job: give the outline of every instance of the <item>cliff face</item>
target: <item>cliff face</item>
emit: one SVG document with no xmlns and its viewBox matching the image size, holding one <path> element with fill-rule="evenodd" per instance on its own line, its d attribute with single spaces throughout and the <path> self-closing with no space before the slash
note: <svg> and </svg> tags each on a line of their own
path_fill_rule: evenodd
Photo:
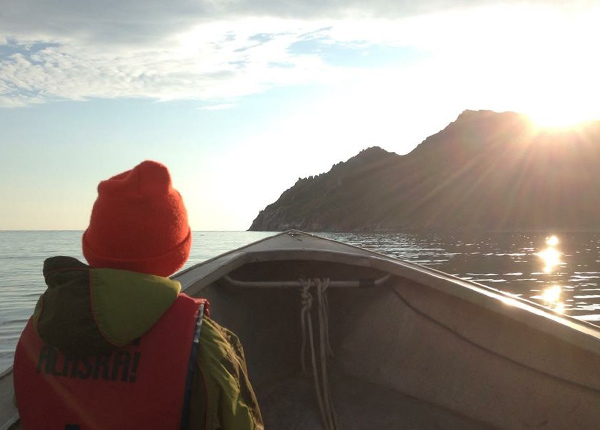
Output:
<svg viewBox="0 0 600 430">
<path fill-rule="evenodd" d="M 250 230 L 274 231 L 295 228 L 307 231 L 395 231 L 429 229 L 452 230 L 593 229 L 600 228 L 600 122 L 587 123 L 573 130 L 539 132 L 524 116 L 514 113 L 497 113 L 489 111 L 465 111 L 443 130 L 425 140 L 409 154 L 402 156 L 374 147 L 363 151 L 344 163 L 337 164 L 327 173 L 300 180 L 274 203 L 266 207 L 253 222 Z"/>
</svg>

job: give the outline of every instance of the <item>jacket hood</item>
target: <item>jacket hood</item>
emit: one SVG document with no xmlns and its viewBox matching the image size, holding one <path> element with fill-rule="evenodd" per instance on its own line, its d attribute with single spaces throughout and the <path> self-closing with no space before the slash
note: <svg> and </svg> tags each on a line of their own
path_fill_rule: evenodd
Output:
<svg viewBox="0 0 600 430">
<path fill-rule="evenodd" d="M 71 257 L 53 257 L 45 260 L 43 272 L 48 287 L 37 303 L 33 318 L 34 327 L 42 339 L 66 355 L 84 356 L 108 352 L 131 343 L 148 331 L 174 302 L 181 289 L 179 282 L 163 277 L 122 270 L 93 268 Z"/>
</svg>

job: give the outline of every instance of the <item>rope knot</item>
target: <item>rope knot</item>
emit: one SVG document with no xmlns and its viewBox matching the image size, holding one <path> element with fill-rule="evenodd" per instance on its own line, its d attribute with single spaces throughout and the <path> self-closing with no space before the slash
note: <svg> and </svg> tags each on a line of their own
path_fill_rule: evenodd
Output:
<svg viewBox="0 0 600 430">
<path fill-rule="evenodd" d="M 311 285 L 311 283 L 309 279 L 303 287 L 301 293 L 301 301 L 304 311 L 304 309 L 308 310 L 312 309 L 313 297 L 309 290 Z"/>
</svg>

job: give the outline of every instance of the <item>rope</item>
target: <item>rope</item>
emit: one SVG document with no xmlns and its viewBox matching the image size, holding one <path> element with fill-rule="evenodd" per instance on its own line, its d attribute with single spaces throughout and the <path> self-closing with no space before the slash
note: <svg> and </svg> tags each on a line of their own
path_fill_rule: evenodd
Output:
<svg viewBox="0 0 600 430">
<path fill-rule="evenodd" d="M 310 337 L 312 342 L 312 320 L 310 316 L 310 312 L 312 307 L 312 296 L 309 291 L 311 285 L 311 281 L 310 279 L 304 283 L 301 294 L 302 300 L 301 320 L 302 330 L 301 359 L 301 364 L 303 373 L 308 374 L 304 357 L 305 357 L 306 342 L 307 336 L 307 325 L 309 326 L 310 332 Z"/>
<path fill-rule="evenodd" d="M 301 294 L 302 300 L 301 320 L 302 326 L 301 365 L 304 373 L 308 374 L 306 362 L 306 336 L 309 340 L 311 361 L 316 395 L 324 426 L 326 430 L 335 430 L 339 429 L 337 418 L 331 397 L 327 368 L 327 358 L 334 356 L 329 340 L 328 303 L 326 292 L 329 285 L 329 279 L 315 279 L 314 284 L 317 296 L 317 308 L 319 339 L 319 354 L 320 370 L 317 364 L 317 354 L 315 350 L 315 345 L 311 311 L 313 303 L 313 299 L 310 289 L 314 281 L 310 280 L 302 281 L 303 285 Z"/>
</svg>

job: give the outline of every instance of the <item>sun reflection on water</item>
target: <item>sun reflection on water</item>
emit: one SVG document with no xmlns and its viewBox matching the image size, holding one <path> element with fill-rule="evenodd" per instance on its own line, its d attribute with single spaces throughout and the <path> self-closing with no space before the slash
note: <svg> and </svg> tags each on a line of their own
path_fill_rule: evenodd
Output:
<svg viewBox="0 0 600 430">
<path fill-rule="evenodd" d="M 541 295 L 535 297 L 542 300 L 545 305 L 560 313 L 564 313 L 564 304 L 561 299 L 562 293 L 562 287 L 558 285 L 554 285 L 543 290 Z"/>
<path fill-rule="evenodd" d="M 556 247 L 560 241 L 557 236 L 554 235 L 546 238 L 546 242 L 547 248 L 537 253 L 537 256 L 541 258 L 544 264 L 543 272 L 547 274 L 552 274 L 555 270 L 557 266 L 561 264 L 561 252 Z M 564 313 L 565 307 L 564 302 L 561 300 L 563 289 L 560 285 L 552 285 L 552 286 L 545 288 L 540 295 L 535 297 L 542 300 L 545 305 L 560 313 Z"/>
<path fill-rule="evenodd" d="M 548 247 L 542 251 L 538 252 L 537 254 L 543 261 L 545 265 L 543 269 L 544 273 L 552 273 L 555 269 L 561 262 L 560 258 L 561 254 L 555 247 L 559 242 L 558 238 L 555 236 L 551 236 L 546 239 L 546 243 Z"/>
<path fill-rule="evenodd" d="M 561 263 L 560 258 L 560 252 L 553 248 L 550 247 L 540 252 L 537 255 L 542 258 L 545 265 L 543 269 L 544 273 L 550 273 L 554 272 L 555 268 Z"/>
</svg>

